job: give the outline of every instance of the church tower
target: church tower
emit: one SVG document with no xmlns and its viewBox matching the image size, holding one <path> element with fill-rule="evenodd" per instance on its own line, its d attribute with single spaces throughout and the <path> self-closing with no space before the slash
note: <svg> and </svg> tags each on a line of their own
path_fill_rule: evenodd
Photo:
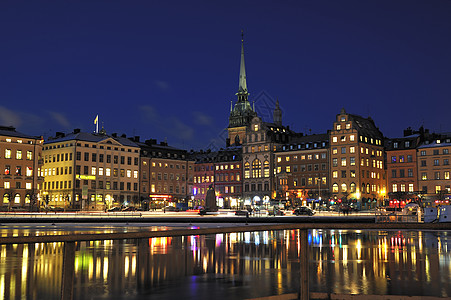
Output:
<svg viewBox="0 0 451 300">
<path fill-rule="evenodd" d="M 249 93 L 247 87 L 244 56 L 244 41 L 243 34 L 242 32 L 241 47 L 241 59 L 240 63 L 239 84 L 238 92 L 236 94 L 238 99 L 234 106 L 231 103 L 231 109 L 229 118 L 228 135 L 228 144 L 233 145 L 241 145 L 244 141 L 245 136 L 247 127 L 250 125 L 251 121 L 257 114 L 252 108 L 248 100 Z"/>
<path fill-rule="evenodd" d="M 282 112 L 279 106 L 279 102 L 277 99 L 275 110 L 274 108 L 273 115 L 273 123 L 278 126 L 282 126 Z"/>
</svg>

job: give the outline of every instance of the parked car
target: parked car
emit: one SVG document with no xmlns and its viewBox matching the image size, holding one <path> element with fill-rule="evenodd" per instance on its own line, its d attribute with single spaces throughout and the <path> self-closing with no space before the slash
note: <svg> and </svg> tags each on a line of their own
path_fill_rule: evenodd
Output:
<svg viewBox="0 0 451 300">
<path fill-rule="evenodd" d="M 307 215 L 311 216 L 315 214 L 315 212 L 309 207 L 305 206 L 302 206 L 298 207 L 293 210 L 293 214 L 298 216 L 299 215 Z"/>
<path fill-rule="evenodd" d="M 137 208 L 135 207 L 129 206 L 130 207 L 125 207 L 125 208 L 121 210 L 125 212 L 130 211 L 137 211 Z"/>
<path fill-rule="evenodd" d="M 122 208 L 119 206 L 115 207 L 114 207 L 108 210 L 108 212 L 118 212 L 122 211 Z"/>
<path fill-rule="evenodd" d="M 277 206 L 273 206 L 273 209 L 270 209 L 268 212 L 269 215 L 272 216 L 282 216 L 286 214 Z"/>
<path fill-rule="evenodd" d="M 236 210 L 235 213 L 235 215 L 245 216 L 249 214 L 249 211 L 247 210 Z"/>
</svg>

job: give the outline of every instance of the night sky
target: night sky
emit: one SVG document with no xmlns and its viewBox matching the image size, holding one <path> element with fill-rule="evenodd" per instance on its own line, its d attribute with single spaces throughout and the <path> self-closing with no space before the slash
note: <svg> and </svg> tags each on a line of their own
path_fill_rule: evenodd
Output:
<svg viewBox="0 0 451 300">
<path fill-rule="evenodd" d="M 451 84 L 451 0 L 403 1 L 399 0 L 263 1 L 63 1 L 34 1 L 2 0 L 0 7 L 0 125 L 14 126 L 21 132 L 34 135 L 53 136 L 57 131 L 70 132 L 76 127 L 89 132 L 95 131 L 94 119 L 98 115 L 107 132 L 140 136 L 142 140 L 152 138 L 189 150 L 223 147 L 231 100 L 236 101 L 238 86 L 241 34 L 244 29 L 247 82 L 251 100 L 264 120 L 271 121 L 275 100 L 279 100 L 283 113 L 283 123 L 295 131 L 307 133 L 324 133 L 331 128 L 336 115 L 343 107 L 348 112 L 366 117 L 371 116 L 386 137 L 400 137 L 404 128 L 424 126 L 434 132 L 450 132 Z"/>
</svg>

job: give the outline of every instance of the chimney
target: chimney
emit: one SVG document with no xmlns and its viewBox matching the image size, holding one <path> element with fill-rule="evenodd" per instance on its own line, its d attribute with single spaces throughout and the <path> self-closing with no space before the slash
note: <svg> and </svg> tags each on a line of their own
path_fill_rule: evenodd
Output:
<svg viewBox="0 0 451 300">
<path fill-rule="evenodd" d="M 126 138 L 126 134 L 122 134 L 121 136 L 122 138 Z"/>
<path fill-rule="evenodd" d="M 78 128 L 76 129 L 74 129 L 74 134 L 77 134 L 81 132 L 82 131 Z"/>
<path fill-rule="evenodd" d="M 117 133 L 112 133 L 111 136 L 115 138 L 117 138 Z"/>
<path fill-rule="evenodd" d="M 65 137 L 65 134 L 62 132 L 56 132 L 56 138 L 61 138 Z"/>
<path fill-rule="evenodd" d="M 134 138 L 134 142 L 140 142 L 140 137 L 139 136 L 135 136 Z"/>
</svg>

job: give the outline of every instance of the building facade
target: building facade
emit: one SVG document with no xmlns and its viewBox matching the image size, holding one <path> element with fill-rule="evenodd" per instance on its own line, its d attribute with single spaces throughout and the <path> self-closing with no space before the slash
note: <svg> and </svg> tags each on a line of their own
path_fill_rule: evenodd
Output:
<svg viewBox="0 0 451 300">
<path fill-rule="evenodd" d="M 165 142 L 158 143 L 153 139 L 147 140 L 143 143 L 139 143 L 139 138 L 135 137 L 133 140 L 141 149 L 140 185 L 141 201 L 149 204 L 149 208 L 161 208 L 170 202 L 179 203 L 187 203 L 191 196 L 194 161 L 188 160 L 187 151 L 170 146 Z"/>
<path fill-rule="evenodd" d="M 326 205 L 330 196 L 329 189 L 329 134 L 315 134 L 311 135 L 294 137 L 290 144 L 281 146 L 275 154 L 276 159 L 277 179 L 277 184 L 276 189 L 278 196 L 277 198 L 286 200 L 287 206 L 308 205 L 314 207 L 321 205 Z"/>
<path fill-rule="evenodd" d="M 45 178 L 43 186 L 43 198 L 47 205 L 65 209 L 80 210 L 105 210 L 117 206 L 132 206 L 139 205 L 139 169 L 140 147 L 124 136 L 113 134 L 109 137 L 103 129 L 100 133 L 84 133 L 77 129 L 69 134 L 59 133 L 45 142 L 43 151 L 44 163 L 42 172 Z"/>
<path fill-rule="evenodd" d="M 231 147 L 219 150 L 217 153 L 214 164 L 215 174 L 214 188 L 217 196 L 217 206 L 223 208 L 238 208 L 243 207 L 242 198 L 242 151 L 241 147 Z"/>
<path fill-rule="evenodd" d="M 384 139 L 382 134 L 372 119 L 346 113 L 343 108 L 337 116 L 330 134 L 330 149 L 331 191 L 334 198 L 346 201 L 352 201 L 365 207 L 373 207 L 381 205 L 386 196 L 386 184 L 384 160 Z"/>
<path fill-rule="evenodd" d="M 443 201 L 450 200 L 451 192 L 451 185 L 450 174 L 451 170 L 450 161 L 451 157 L 450 153 L 451 149 L 451 135 L 442 135 L 432 140 L 427 140 L 418 147 L 417 152 L 418 177 L 420 192 L 420 197 L 424 205 L 429 206 L 436 202 L 440 203 Z"/>
<path fill-rule="evenodd" d="M 2 197 L 2 202 L 1 207 L 3 211 L 18 209 L 31 211 L 39 208 L 41 199 L 41 195 L 40 191 L 43 181 L 41 174 L 41 168 L 43 164 L 42 155 L 42 151 L 43 141 L 42 137 L 31 136 L 16 131 L 14 127 L 10 127 L 0 126 L 0 164 L 3 169 L 0 184 L 0 194 Z"/>
</svg>

